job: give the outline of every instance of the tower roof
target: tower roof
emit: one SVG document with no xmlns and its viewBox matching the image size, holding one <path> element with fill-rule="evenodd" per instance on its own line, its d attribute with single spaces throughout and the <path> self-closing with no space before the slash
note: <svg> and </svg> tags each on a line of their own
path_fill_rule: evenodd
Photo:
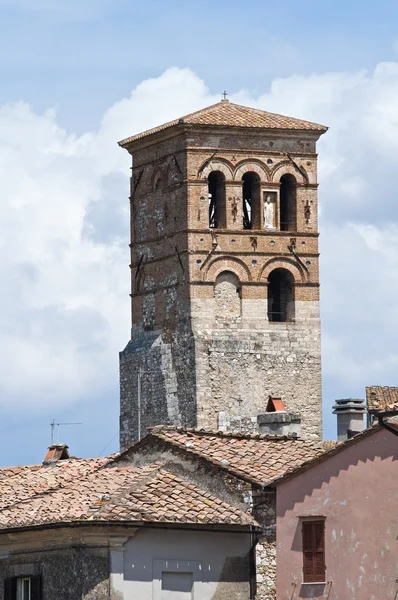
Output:
<svg viewBox="0 0 398 600">
<path fill-rule="evenodd" d="M 327 127 L 316 123 L 248 107 L 232 103 L 226 100 L 222 101 L 202 109 L 153 128 L 137 134 L 120 141 L 119 145 L 123 147 L 128 146 L 131 142 L 176 126 L 184 124 L 221 127 L 225 126 L 230 127 L 237 127 L 274 130 L 283 130 L 312 131 L 322 133 L 327 132 Z"/>
</svg>

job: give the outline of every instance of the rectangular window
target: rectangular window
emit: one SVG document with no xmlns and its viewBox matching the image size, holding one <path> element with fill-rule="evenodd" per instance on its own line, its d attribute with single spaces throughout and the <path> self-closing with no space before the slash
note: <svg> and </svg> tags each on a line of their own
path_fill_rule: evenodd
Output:
<svg viewBox="0 0 398 600">
<path fill-rule="evenodd" d="M 4 584 L 4 600 L 41 600 L 41 582 L 39 576 L 32 576 L 28 577 L 16 577 L 5 579 Z"/>
<path fill-rule="evenodd" d="M 325 524 L 324 520 L 310 520 L 306 521 L 302 521 L 303 561 L 303 583 L 311 583 L 324 582 L 326 577 L 325 556 Z"/>
</svg>

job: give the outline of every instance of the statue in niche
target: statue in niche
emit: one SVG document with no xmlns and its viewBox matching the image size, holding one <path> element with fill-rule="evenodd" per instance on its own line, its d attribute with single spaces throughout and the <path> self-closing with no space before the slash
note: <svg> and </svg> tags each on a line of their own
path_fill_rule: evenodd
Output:
<svg viewBox="0 0 398 600">
<path fill-rule="evenodd" d="M 264 192 L 264 229 L 271 230 L 275 229 L 274 222 L 275 193 L 271 192 Z"/>
</svg>

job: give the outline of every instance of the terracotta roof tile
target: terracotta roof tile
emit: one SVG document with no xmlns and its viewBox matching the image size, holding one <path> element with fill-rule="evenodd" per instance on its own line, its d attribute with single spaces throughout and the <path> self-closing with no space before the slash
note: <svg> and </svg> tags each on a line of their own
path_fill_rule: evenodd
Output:
<svg viewBox="0 0 398 600">
<path fill-rule="evenodd" d="M 19 467 L 17 471 L 8 468 L 0 482 L 0 530 L 30 526 L 41 526 L 58 522 L 105 521 L 204 523 L 220 524 L 257 525 L 256 521 L 242 509 L 231 505 L 188 481 L 167 471 L 161 463 L 144 466 L 116 466 L 106 458 L 82 460 L 64 460 L 48 467 Z"/>
<path fill-rule="evenodd" d="M 366 394 L 368 410 L 384 411 L 393 410 L 398 410 L 398 387 L 378 386 L 370 386 L 366 388 Z"/>
<path fill-rule="evenodd" d="M 221 432 L 216 432 L 159 426 L 151 428 L 150 433 L 154 437 L 181 449 L 188 453 L 208 460 L 219 467 L 224 468 L 241 478 L 262 486 L 267 485 L 294 467 L 319 455 L 323 452 L 322 444 L 309 442 L 296 438 L 281 436 L 225 434 Z M 189 447 L 185 444 L 189 443 Z"/>
<path fill-rule="evenodd" d="M 181 124 L 212 126 L 223 126 L 268 129 L 276 129 L 326 132 L 327 127 L 316 123 L 264 111 L 232 103 L 228 101 L 222 101 L 215 104 L 161 125 L 129 137 L 119 142 L 119 145 L 123 147 L 127 146 L 132 142 L 150 135 Z"/>
</svg>

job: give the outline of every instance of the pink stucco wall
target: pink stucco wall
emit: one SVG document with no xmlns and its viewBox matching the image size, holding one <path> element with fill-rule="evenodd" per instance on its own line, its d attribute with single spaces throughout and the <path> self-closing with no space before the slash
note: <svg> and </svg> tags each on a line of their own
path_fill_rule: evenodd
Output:
<svg viewBox="0 0 398 600">
<path fill-rule="evenodd" d="M 348 446 L 342 451 L 295 477 L 279 484 L 277 490 L 277 600 L 296 600 L 302 598 L 337 600 L 398 600 L 398 437 L 384 430 L 379 430 Z M 302 584 L 302 538 L 300 516 L 306 515 L 325 516 L 326 584 Z"/>
</svg>

